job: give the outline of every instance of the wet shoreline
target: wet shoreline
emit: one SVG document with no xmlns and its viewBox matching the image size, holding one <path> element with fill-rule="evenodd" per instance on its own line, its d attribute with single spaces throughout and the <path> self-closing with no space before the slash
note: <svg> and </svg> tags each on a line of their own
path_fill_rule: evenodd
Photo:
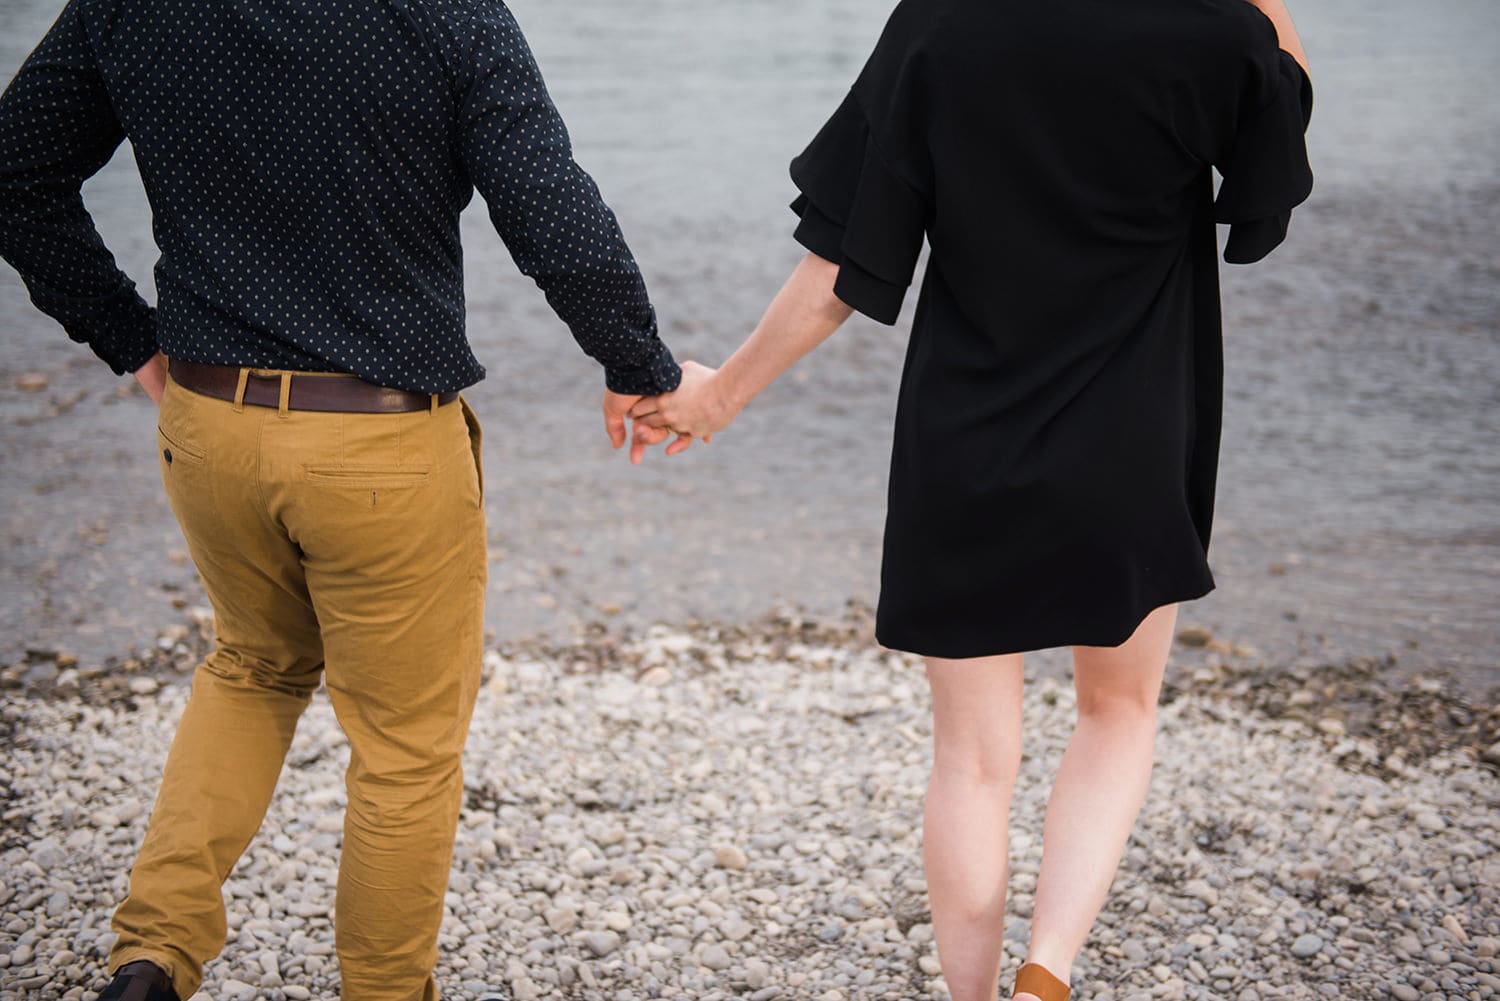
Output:
<svg viewBox="0 0 1500 1001">
<path fill-rule="evenodd" d="M 1500 772 L 1500 683 L 1481 690 L 1441 670 L 1393 680 L 1388 661 L 1360 657 L 1341 663 L 1305 659 L 1297 664 L 1270 663 L 1257 648 L 1197 626 L 1181 627 L 1170 658 L 1161 700 L 1164 707 L 1184 698 L 1213 702 L 1295 726 L 1342 757 L 1354 756 L 1353 766 L 1386 779 L 1398 778 L 1436 755 L 1466 757 Z M 659 623 L 643 630 L 597 619 L 566 641 L 533 639 L 490 645 L 486 661 L 557 663 L 570 675 L 593 674 L 603 679 L 638 677 L 644 668 L 631 652 L 652 636 L 668 629 L 693 641 L 687 649 L 746 643 L 778 661 L 806 645 L 845 651 L 850 656 L 883 654 L 902 661 L 919 674 L 920 658 L 885 650 L 873 641 L 873 609 L 853 601 L 837 615 L 817 616 L 785 607 L 750 621 Z M 185 686 L 213 645 L 211 612 L 195 605 L 150 642 L 99 663 L 85 663 L 54 650 L 31 648 L 16 665 L 0 666 L 0 696 L 31 701 L 126 707 L 171 687 Z M 1067 658 L 1058 650 L 1028 656 L 1027 673 L 1030 683 L 1066 682 L 1070 676 Z"/>
</svg>

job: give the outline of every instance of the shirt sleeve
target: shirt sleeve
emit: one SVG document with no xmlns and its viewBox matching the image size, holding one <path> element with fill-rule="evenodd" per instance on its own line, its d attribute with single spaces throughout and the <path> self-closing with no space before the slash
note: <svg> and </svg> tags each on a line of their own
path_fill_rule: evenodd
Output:
<svg viewBox="0 0 1500 1001">
<path fill-rule="evenodd" d="M 1230 263 L 1252 263 L 1262 259 L 1285 240 L 1293 209 L 1308 198 L 1314 185 L 1304 135 L 1312 113 L 1313 94 L 1310 80 L 1292 56 L 1279 48 L 1271 22 L 1257 11 L 1260 41 L 1251 60 L 1232 137 L 1214 160 L 1223 178 L 1215 203 L 1215 222 L 1231 226 L 1223 257 Z"/>
<path fill-rule="evenodd" d="M 0 256 L 18 271 L 37 307 L 60 322 L 72 340 L 85 343 L 118 374 L 134 372 L 158 351 L 155 311 L 143 300 L 103 242 L 82 200 L 81 185 L 107 163 L 125 137 L 106 93 L 80 13 L 78 0 L 72 0 L 0 98 Z"/>
<path fill-rule="evenodd" d="M 473 13 L 472 79 L 463 100 L 463 162 L 475 187 L 488 204 L 492 221 L 521 271 L 538 283 L 553 310 L 565 322 L 584 351 L 605 366 L 607 388 L 625 394 L 656 394 L 677 388 L 681 370 L 658 335 L 656 319 L 640 271 L 612 214 L 589 175 L 574 161 L 568 131 L 552 101 L 524 37 L 509 10 L 498 0 L 482 0 Z"/>
</svg>

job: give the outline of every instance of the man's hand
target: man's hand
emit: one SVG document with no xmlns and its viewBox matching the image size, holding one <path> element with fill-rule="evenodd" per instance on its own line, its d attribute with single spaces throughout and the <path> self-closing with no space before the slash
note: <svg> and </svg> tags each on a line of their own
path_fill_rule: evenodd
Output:
<svg viewBox="0 0 1500 1001">
<path fill-rule="evenodd" d="M 156 405 L 160 406 L 163 397 L 167 376 L 167 360 L 164 354 L 158 352 L 152 359 L 134 373 L 134 378 Z"/>
<path fill-rule="evenodd" d="M 623 447 L 627 439 L 626 417 L 633 406 L 644 398 L 640 396 L 620 394 L 605 390 L 602 405 L 606 431 L 615 450 Z"/>
</svg>

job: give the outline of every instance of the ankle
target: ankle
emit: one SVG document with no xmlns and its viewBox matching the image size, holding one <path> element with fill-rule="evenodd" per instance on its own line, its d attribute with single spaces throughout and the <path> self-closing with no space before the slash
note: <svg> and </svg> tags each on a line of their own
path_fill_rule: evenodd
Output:
<svg viewBox="0 0 1500 1001">
<path fill-rule="evenodd" d="M 1023 967 L 1029 965 L 1039 966 L 1050 975 L 1066 984 L 1071 982 L 1072 957 L 1056 950 L 1037 945 L 1034 941 L 1022 963 Z"/>
</svg>

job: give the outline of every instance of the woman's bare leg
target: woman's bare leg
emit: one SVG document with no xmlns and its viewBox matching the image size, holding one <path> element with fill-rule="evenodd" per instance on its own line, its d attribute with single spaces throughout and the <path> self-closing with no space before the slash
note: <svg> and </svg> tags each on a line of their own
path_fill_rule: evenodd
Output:
<svg viewBox="0 0 1500 1001">
<path fill-rule="evenodd" d="M 1074 647 L 1075 681 L 1078 698 L 1078 721 L 1063 758 L 1049 800 L 1028 957 L 1066 982 L 1072 965 L 1102 907 L 1146 795 L 1153 759 L 1157 703 L 1178 611 L 1174 605 L 1152 611 L 1128 641 L 1117 648 Z"/>
<path fill-rule="evenodd" d="M 960 660 L 927 659 L 934 714 L 934 761 L 925 803 L 924 848 L 927 881 L 939 958 L 953 1001 L 995 1001 L 1002 952 L 1008 864 L 1008 813 L 1021 758 L 1022 659 L 1020 655 Z"/>
</svg>

